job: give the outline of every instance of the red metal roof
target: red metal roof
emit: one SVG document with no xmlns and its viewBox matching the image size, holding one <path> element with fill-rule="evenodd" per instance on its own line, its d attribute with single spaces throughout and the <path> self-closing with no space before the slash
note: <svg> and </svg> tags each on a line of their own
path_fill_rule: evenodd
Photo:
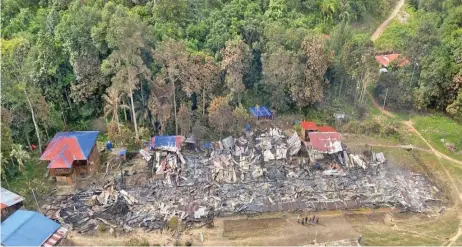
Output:
<svg viewBox="0 0 462 247">
<path fill-rule="evenodd" d="M 72 168 L 73 161 L 75 160 L 75 159 L 70 150 L 69 150 L 66 145 L 62 150 L 50 163 L 47 168 Z"/>
<path fill-rule="evenodd" d="M 302 121 L 301 124 L 302 129 L 307 130 L 318 130 L 318 127 L 317 127 L 315 122 L 306 121 Z"/>
<path fill-rule="evenodd" d="M 50 142 L 47 148 L 40 158 L 40 160 L 53 160 L 61 153 L 64 148 L 68 149 L 71 153 L 75 160 L 86 160 L 86 158 L 81 148 L 77 139 L 78 138 L 72 137 L 67 137 L 62 136 L 64 137 L 55 138 Z"/>
<path fill-rule="evenodd" d="M 310 140 L 312 148 L 317 151 L 321 153 L 335 153 L 341 151 L 342 151 L 341 144 L 341 138 L 339 133 L 325 132 L 310 132 L 309 135 Z"/>
<path fill-rule="evenodd" d="M 394 61 L 398 59 L 401 55 L 402 54 L 395 53 L 393 54 L 379 55 L 375 57 L 377 61 L 377 62 L 386 67 L 387 66 Z M 402 67 L 410 63 L 406 58 L 401 57 L 399 60 L 399 62 L 398 66 Z"/>
<path fill-rule="evenodd" d="M 333 127 L 329 126 L 319 126 L 318 129 L 319 132 L 337 132 Z"/>
</svg>

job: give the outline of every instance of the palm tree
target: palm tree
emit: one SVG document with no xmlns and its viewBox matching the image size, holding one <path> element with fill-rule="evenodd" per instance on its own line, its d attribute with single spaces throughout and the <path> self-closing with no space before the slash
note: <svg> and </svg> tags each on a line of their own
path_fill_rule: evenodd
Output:
<svg viewBox="0 0 462 247">
<path fill-rule="evenodd" d="M 143 125 L 149 124 L 148 125 L 150 128 L 151 126 L 151 118 L 150 111 L 148 107 L 148 102 L 145 101 L 142 97 L 138 96 L 137 95 L 135 102 L 134 101 L 134 106 L 136 114 L 135 115 L 137 119 L 138 124 Z"/>
<path fill-rule="evenodd" d="M 29 159 L 30 159 L 30 154 L 29 156 L 28 152 L 23 149 L 22 145 L 18 144 L 14 144 L 13 143 L 12 148 L 10 155 L 11 158 L 15 158 L 18 164 L 18 168 L 21 172 L 24 167 L 24 163 Z"/>
<path fill-rule="evenodd" d="M 120 133 L 120 124 L 119 120 L 118 113 L 119 108 L 126 109 L 130 109 L 130 107 L 122 103 L 122 99 L 124 95 L 124 93 L 120 92 L 115 86 L 111 87 L 107 90 L 107 94 L 106 94 L 101 97 L 105 100 L 106 104 L 104 107 L 104 113 L 105 119 L 108 115 L 112 115 L 112 121 L 115 121 L 117 124 L 118 130 Z"/>
</svg>

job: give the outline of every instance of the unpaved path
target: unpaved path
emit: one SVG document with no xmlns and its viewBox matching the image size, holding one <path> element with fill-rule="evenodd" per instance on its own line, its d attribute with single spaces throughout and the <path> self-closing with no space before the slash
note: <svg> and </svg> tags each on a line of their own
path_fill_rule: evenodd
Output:
<svg viewBox="0 0 462 247">
<path fill-rule="evenodd" d="M 376 39 L 380 37 L 384 30 L 389 24 L 392 19 L 394 19 L 399 12 L 402 7 L 404 6 L 405 0 L 399 0 L 399 1 L 395 7 L 395 8 L 388 18 L 378 27 L 371 37 L 371 41 L 375 41 Z"/>
<path fill-rule="evenodd" d="M 407 126 L 409 130 L 410 131 L 415 132 L 426 144 L 435 155 L 436 156 L 440 158 L 443 158 L 457 164 L 462 165 L 462 161 L 457 160 L 442 153 L 434 148 L 421 134 L 413 125 L 412 120 L 407 120 L 409 121 L 401 121 L 401 123 Z M 384 109 L 377 103 L 375 99 L 370 92 L 367 92 L 368 95 L 372 102 L 374 106 L 378 109 L 385 115 L 392 118 L 396 118 L 396 115 L 395 115 L 391 112 Z"/>
</svg>

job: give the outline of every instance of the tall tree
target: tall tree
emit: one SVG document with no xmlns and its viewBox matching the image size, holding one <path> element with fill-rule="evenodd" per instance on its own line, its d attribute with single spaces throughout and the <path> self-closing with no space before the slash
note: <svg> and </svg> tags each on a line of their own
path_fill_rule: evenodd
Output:
<svg viewBox="0 0 462 247">
<path fill-rule="evenodd" d="M 174 95 L 174 91 L 173 84 L 157 83 L 153 83 L 152 88 L 151 94 L 148 103 L 149 108 L 153 113 L 153 114 L 160 123 L 160 135 L 164 134 L 167 125 L 167 121 L 170 119 L 172 110 L 172 96 Z"/>
<path fill-rule="evenodd" d="M 167 39 L 159 44 L 157 48 L 153 53 L 153 55 L 156 60 L 162 67 L 161 73 L 158 77 L 160 78 L 160 83 L 168 83 L 172 84 L 173 88 L 173 106 L 175 126 L 175 133 L 178 134 L 177 111 L 177 102 L 176 93 L 177 87 L 182 87 L 183 83 L 191 79 L 196 80 L 191 76 L 192 70 L 192 66 L 190 66 L 188 52 L 187 54 L 186 46 L 182 43 L 171 39 Z M 186 92 L 191 94 L 193 86 L 186 86 Z"/>
<path fill-rule="evenodd" d="M 209 115 L 208 117 L 210 125 L 216 128 L 220 134 L 220 138 L 223 133 L 223 132 L 227 130 L 231 127 L 232 123 L 232 109 L 228 102 L 228 99 L 225 97 L 220 97 L 220 96 L 213 99 L 210 104 L 209 111 Z"/>
<path fill-rule="evenodd" d="M 239 105 L 233 110 L 232 115 L 234 122 L 233 120 L 233 125 L 235 133 L 239 134 L 244 128 L 245 126 L 245 124 L 250 123 L 251 119 L 251 117 L 248 110 L 241 105 Z"/>
<path fill-rule="evenodd" d="M 143 58 L 143 51 L 148 49 L 144 35 L 146 31 L 146 27 L 138 15 L 129 15 L 126 8 L 118 6 L 115 12 L 110 19 L 106 37 L 109 48 L 114 50 L 109 56 L 106 64 L 113 73 L 112 82 L 119 85 L 123 85 L 130 98 L 131 106 L 132 120 L 135 128 L 136 140 L 139 140 L 139 137 L 136 113 L 134 106 L 134 91 L 137 90 L 143 80 L 150 81 L 152 75 Z"/>
<path fill-rule="evenodd" d="M 30 66 L 26 62 L 27 55 L 29 51 L 30 45 L 28 41 L 22 38 L 17 38 L 7 41 L 2 41 L 2 47 L 1 51 L 2 55 L 2 92 L 2 99 L 12 104 L 21 105 L 29 109 L 36 134 L 40 152 L 42 151 L 40 133 L 36 117 L 36 113 L 31 100 L 30 93 L 31 89 L 35 91 L 33 86 L 31 83 L 29 75 L 30 71 Z M 22 95 L 25 97 L 17 97 Z"/>
<path fill-rule="evenodd" d="M 214 61 L 212 57 L 208 56 L 195 55 L 191 57 L 193 66 L 195 72 L 196 80 L 191 80 L 188 82 L 194 81 L 194 85 L 191 84 L 188 86 L 191 90 L 200 94 L 202 113 L 203 117 L 205 115 L 206 105 L 211 100 L 213 96 L 213 92 L 220 80 L 219 74 L 220 70 L 218 66 Z"/>
<path fill-rule="evenodd" d="M 309 37 L 303 41 L 301 49 L 301 59 L 303 63 L 302 72 L 303 70 L 304 80 L 299 83 L 296 81 L 291 85 L 290 90 L 294 100 L 298 106 L 305 106 L 312 103 L 320 102 L 323 98 L 324 94 L 323 90 L 326 83 L 324 76 L 328 67 L 328 59 L 323 46 L 324 42 L 321 37 Z"/>
<path fill-rule="evenodd" d="M 272 107 L 278 110 L 286 110 L 290 97 L 286 97 L 285 89 L 291 84 L 303 80 L 302 65 L 300 62 L 299 56 L 294 52 L 287 50 L 282 47 L 277 47 L 262 55 L 262 64 L 263 74 L 265 83 L 270 84 L 275 91 L 271 96 Z"/>
<path fill-rule="evenodd" d="M 77 81 L 71 85 L 71 97 L 77 102 L 85 102 L 97 94 L 102 95 L 104 86 L 107 85 L 101 74 L 100 67 L 101 62 L 100 55 L 100 50 L 96 47 L 92 38 L 91 29 L 95 27 L 101 19 L 100 12 L 97 8 L 86 5 L 79 1 L 77 1 L 68 9 L 63 13 L 62 18 L 56 29 L 56 38 L 62 45 L 71 58 L 69 60 L 71 64 Z"/>
<path fill-rule="evenodd" d="M 231 40 L 226 43 L 226 47 L 221 50 L 221 53 L 223 58 L 221 62 L 222 69 L 226 70 L 226 80 L 228 88 L 230 89 L 232 94 L 237 94 L 238 102 L 241 103 L 241 93 L 245 90 L 245 86 L 243 82 L 243 77 L 250 65 L 250 50 L 247 44 L 246 44 L 240 39 L 236 40 Z"/>
<path fill-rule="evenodd" d="M 190 107 L 188 107 L 184 104 L 182 104 L 178 112 L 178 116 L 179 126 L 181 131 L 181 135 L 185 136 L 189 134 L 193 123 L 192 120 L 192 113 L 190 109 Z"/>
</svg>

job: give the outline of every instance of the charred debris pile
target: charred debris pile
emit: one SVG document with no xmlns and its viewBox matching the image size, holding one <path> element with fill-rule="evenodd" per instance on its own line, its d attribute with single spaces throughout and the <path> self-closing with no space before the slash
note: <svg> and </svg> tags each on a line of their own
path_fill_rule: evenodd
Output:
<svg viewBox="0 0 462 247">
<path fill-rule="evenodd" d="M 355 154 L 344 152 L 323 155 L 321 159 L 309 159 L 317 155 L 299 155 L 300 152 L 313 152 L 310 148 L 302 149 L 303 145 L 296 132 L 283 132 L 275 127 L 271 129 L 246 132 L 237 138 L 229 137 L 212 144 L 208 152 L 180 154 L 178 149 L 168 153 L 165 160 L 156 165 L 155 159 L 150 159 L 141 170 L 129 175 L 139 179 L 145 179 L 146 183 L 139 186 L 126 185 L 124 176 L 116 176 L 101 186 L 93 186 L 67 196 L 57 196 L 49 199 L 49 203 L 42 208 L 46 215 L 67 224 L 81 232 L 87 232 L 95 229 L 97 225 L 102 223 L 128 231 L 138 227 L 152 230 L 164 228 L 171 217 L 177 217 L 185 225 L 203 225 L 213 223 L 213 217 L 237 214 L 249 214 L 280 211 L 292 212 L 358 208 L 363 207 L 393 207 L 403 211 L 422 212 L 431 210 L 440 203 L 440 193 L 424 175 L 388 165 L 383 153 Z M 175 154 L 179 154 L 178 162 L 169 163 Z M 155 151 L 149 155 L 156 156 Z"/>
</svg>

